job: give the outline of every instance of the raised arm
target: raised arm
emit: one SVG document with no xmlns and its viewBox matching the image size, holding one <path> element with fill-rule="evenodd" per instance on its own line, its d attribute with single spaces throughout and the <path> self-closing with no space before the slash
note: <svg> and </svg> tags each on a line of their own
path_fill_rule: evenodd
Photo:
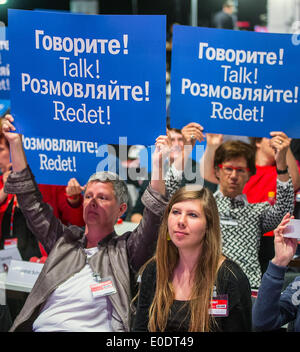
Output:
<svg viewBox="0 0 300 352">
<path fill-rule="evenodd" d="M 142 219 L 138 226 L 131 234 L 127 242 L 127 248 L 129 256 L 129 261 L 132 268 L 136 271 L 153 255 L 156 245 L 160 223 L 166 206 L 168 201 L 165 195 L 165 186 L 163 170 L 163 164 L 170 151 L 168 137 L 166 136 L 159 136 L 156 140 L 156 145 L 154 153 L 152 156 L 152 168 L 151 181 L 144 193 L 142 199 L 145 206 Z"/>
<path fill-rule="evenodd" d="M 290 139 L 282 132 L 271 132 L 270 134 L 272 137 L 270 141 L 270 146 L 274 149 L 275 153 L 275 157 L 276 165 L 277 170 L 281 170 L 277 177 L 278 179 L 279 180 L 283 182 L 287 182 L 290 176 L 288 171 L 287 168 L 287 152 L 289 148 L 290 143 Z M 285 173 L 280 173 L 284 171 L 287 170 Z"/>
<path fill-rule="evenodd" d="M 289 146 L 286 157 L 287 165 L 289 170 L 290 176 L 291 176 L 294 188 L 294 191 L 297 191 L 300 187 L 300 175 L 298 165 L 296 160 Z"/>
<path fill-rule="evenodd" d="M 206 133 L 206 147 L 202 157 L 200 161 L 200 168 L 201 176 L 206 180 L 212 183 L 214 183 L 218 184 L 219 182 L 215 175 L 214 164 L 214 158 L 216 149 L 222 144 L 223 140 L 223 135 L 221 134 L 214 134 Z"/>
<path fill-rule="evenodd" d="M 201 143 L 204 139 L 203 128 L 200 124 L 192 122 L 182 128 L 181 132 L 183 139 L 183 147 L 181 151 L 175 159 L 172 164 L 168 168 L 165 175 L 166 191 L 167 194 L 170 198 L 176 191 L 176 190 L 182 186 L 182 180 L 184 179 L 186 183 L 190 183 L 187 181 L 195 180 L 191 183 L 193 183 L 198 180 L 202 180 L 202 178 L 194 174 L 193 165 L 192 163 L 188 164 L 189 157 L 197 141 Z M 196 168 L 196 172 L 199 172 L 197 165 Z"/>
<path fill-rule="evenodd" d="M 277 180 L 277 191 L 276 202 L 274 206 L 269 208 L 266 212 L 263 213 L 263 220 L 262 224 L 263 232 L 267 232 L 272 230 L 277 227 L 286 213 L 293 213 L 294 205 L 294 190 L 291 178 L 289 174 L 289 170 L 287 168 L 287 159 L 286 157 L 289 146 L 289 140 L 283 132 L 271 132 L 272 138 L 270 141 L 270 146 L 275 150 L 275 155 L 276 167 L 278 171 Z"/>
<path fill-rule="evenodd" d="M 71 178 L 68 182 L 67 186 L 66 187 L 66 195 L 68 204 L 75 208 L 80 206 L 81 205 L 83 200 L 82 196 L 82 192 L 85 190 L 85 186 L 81 186 L 77 180 L 76 178 Z"/>
<path fill-rule="evenodd" d="M 277 148 L 278 153 L 276 151 L 275 155 L 277 169 L 282 170 L 288 166 L 288 172 L 292 180 L 294 191 L 297 191 L 300 187 L 300 178 L 299 169 L 295 158 L 290 148 L 290 144 L 291 140 L 284 132 L 271 132 L 271 136 L 273 137 L 270 142 L 271 146 L 274 146 L 275 152 Z M 286 149 L 285 156 L 279 156 L 280 147 Z"/>
<path fill-rule="evenodd" d="M 22 143 L 21 135 L 14 132 L 16 130 L 13 124 L 14 118 L 10 115 L 6 115 L 1 125 L 2 125 L 2 131 L 10 146 L 11 159 L 12 165 L 12 171 L 17 172 L 21 171 L 27 167 L 27 162 Z"/>
<path fill-rule="evenodd" d="M 181 131 L 182 133 L 184 144 L 183 150 L 179 157 L 174 160 L 174 167 L 179 171 L 183 171 L 185 167 L 187 161 L 197 141 L 201 143 L 204 139 L 203 128 L 200 124 L 193 122 L 192 122 L 183 127 Z"/>
<path fill-rule="evenodd" d="M 8 176 L 11 172 L 11 165 L 10 163 L 10 168 L 7 169 L 7 171 L 3 172 L 2 179 L 2 183 L 3 183 L 0 187 L 1 187 L 0 192 L 0 205 L 6 201 L 8 195 L 4 190 L 5 184 Z"/>
<path fill-rule="evenodd" d="M 6 115 L 4 120 L 2 123 L 2 130 L 10 145 L 10 149 L 13 172 L 8 177 L 5 187 L 5 191 L 8 193 L 16 193 L 19 205 L 27 221 L 28 226 L 32 232 L 42 244 L 47 252 L 48 254 L 56 241 L 62 234 L 65 226 L 53 214 L 52 208 L 47 204 L 42 201 L 42 197 L 40 192 L 29 167 L 28 167 L 22 143 L 21 135 L 14 132 L 15 128 L 13 125 L 14 118 L 10 115 Z"/>
<path fill-rule="evenodd" d="M 293 303 L 293 295 L 298 296 L 296 290 L 298 289 L 299 285 L 290 284 L 286 290 L 282 293 L 282 289 L 286 270 L 288 264 L 295 254 L 297 247 L 297 239 L 290 238 L 286 238 L 283 236 L 284 230 L 290 220 L 290 214 L 286 214 L 279 225 L 274 231 L 274 240 L 275 256 L 269 264 L 267 270 L 263 276 L 260 288 L 253 309 L 253 324 L 256 329 L 264 331 L 277 329 L 288 322 L 294 319 L 297 313 L 298 305 Z"/>
<path fill-rule="evenodd" d="M 298 240 L 294 238 L 288 238 L 283 236 L 285 230 L 289 222 L 293 217 L 288 212 L 283 218 L 281 222 L 278 226 L 274 231 L 274 243 L 275 255 L 273 259 L 272 258 L 272 263 L 279 266 L 287 266 L 292 259 L 295 254 L 298 244 Z"/>
<path fill-rule="evenodd" d="M 170 141 L 168 136 L 161 135 L 156 139 L 154 152 L 152 156 L 152 166 L 151 181 L 150 183 L 153 189 L 160 193 L 161 195 L 165 195 L 164 169 L 164 163 L 170 152 Z"/>
</svg>

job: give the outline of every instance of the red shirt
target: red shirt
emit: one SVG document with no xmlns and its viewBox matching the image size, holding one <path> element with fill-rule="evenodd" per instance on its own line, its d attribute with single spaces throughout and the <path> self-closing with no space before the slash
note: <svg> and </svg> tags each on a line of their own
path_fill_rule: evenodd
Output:
<svg viewBox="0 0 300 352">
<path fill-rule="evenodd" d="M 277 178 L 277 173 L 275 165 L 269 166 L 260 166 L 256 165 L 256 174 L 250 177 L 249 181 L 246 184 L 242 192 L 247 196 L 248 203 L 255 203 L 268 201 L 268 192 L 274 192 L 276 198 Z M 264 234 L 268 236 L 273 235 L 273 231 Z M 300 173 L 300 167 L 299 170 Z"/>
<path fill-rule="evenodd" d="M 54 215 L 62 221 L 66 225 L 71 225 L 84 226 L 83 213 L 83 206 L 81 201 L 80 206 L 76 208 L 71 207 L 67 200 L 65 192 L 65 186 L 38 184 L 39 188 L 41 192 L 44 202 L 48 203 L 53 209 Z M 1 236 L 1 229 L 2 219 L 5 212 L 13 196 L 12 194 L 8 194 L 6 199 L 0 206 L 0 238 Z M 4 188 L 3 187 L 3 177 L 4 176 L 0 175 L 0 189 Z"/>
<path fill-rule="evenodd" d="M 256 165 L 256 174 L 250 177 L 249 181 L 245 185 L 243 192 L 247 197 L 248 203 L 255 203 L 268 201 L 268 193 L 271 191 L 275 192 L 276 196 L 277 178 L 276 165 L 268 166 L 260 166 Z"/>
<path fill-rule="evenodd" d="M 1 239 L 2 227 L 2 220 L 5 212 L 13 196 L 12 194 L 8 194 L 8 195 L 4 202 L 0 204 L 0 237 Z M 0 191 L 3 187 L 3 175 L 0 175 Z"/>
<path fill-rule="evenodd" d="M 66 225 L 71 225 L 69 224 L 80 226 L 84 226 L 83 213 L 83 206 L 81 201 L 80 206 L 76 208 L 71 207 L 67 200 L 65 192 L 66 186 L 38 184 L 39 188 L 43 197 L 43 201 L 51 205 L 53 209 L 54 215 L 62 221 Z"/>
</svg>

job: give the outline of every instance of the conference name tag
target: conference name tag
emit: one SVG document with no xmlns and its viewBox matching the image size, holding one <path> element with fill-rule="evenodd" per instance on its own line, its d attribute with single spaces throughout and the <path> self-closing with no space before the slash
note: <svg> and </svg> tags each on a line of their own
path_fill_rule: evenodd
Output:
<svg viewBox="0 0 300 352">
<path fill-rule="evenodd" d="M 113 282 L 111 278 L 103 278 L 98 282 L 94 284 L 91 284 L 90 287 L 92 294 L 94 298 L 104 296 L 113 294 L 117 292 L 114 286 Z"/>
<path fill-rule="evenodd" d="M 224 218 L 220 218 L 220 223 L 223 225 L 238 226 L 238 221 L 235 219 L 223 217 Z"/>
<path fill-rule="evenodd" d="M 18 239 L 16 238 L 12 238 L 8 239 L 5 239 L 4 242 L 4 249 L 14 248 L 17 247 Z"/>
<path fill-rule="evenodd" d="M 228 315 L 228 295 L 220 295 L 215 297 L 211 300 L 210 305 L 209 314 L 216 317 L 227 317 Z"/>
</svg>

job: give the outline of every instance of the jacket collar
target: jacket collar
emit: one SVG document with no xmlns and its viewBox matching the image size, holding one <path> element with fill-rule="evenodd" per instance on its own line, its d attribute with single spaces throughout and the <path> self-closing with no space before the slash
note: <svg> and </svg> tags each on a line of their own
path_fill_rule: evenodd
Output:
<svg viewBox="0 0 300 352">
<path fill-rule="evenodd" d="M 79 227 L 75 225 L 70 225 L 72 226 L 67 227 L 65 231 L 65 239 L 74 242 L 78 242 L 78 243 L 81 247 L 85 248 L 87 243 L 87 239 L 84 232 L 84 228 Z M 98 246 L 105 246 L 113 237 L 117 236 L 116 232 L 112 231 L 111 233 L 106 236 L 101 240 L 98 242 Z"/>
<path fill-rule="evenodd" d="M 237 202 L 242 203 L 243 203 L 245 207 L 248 203 L 246 195 L 244 194 L 237 195 L 236 197 L 232 199 L 228 197 L 224 196 L 220 190 L 217 190 L 214 194 L 215 198 L 218 199 L 224 198 L 232 200 Z"/>
<path fill-rule="evenodd" d="M 115 236 L 117 235 L 115 231 L 112 232 L 105 237 L 100 241 L 98 242 L 98 246 L 105 245 Z"/>
</svg>

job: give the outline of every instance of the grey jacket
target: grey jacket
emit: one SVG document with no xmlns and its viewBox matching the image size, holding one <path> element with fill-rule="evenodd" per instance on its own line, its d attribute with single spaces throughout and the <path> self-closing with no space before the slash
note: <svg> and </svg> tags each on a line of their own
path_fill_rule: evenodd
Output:
<svg viewBox="0 0 300 352">
<path fill-rule="evenodd" d="M 32 325 L 43 305 L 49 296 L 57 287 L 83 268 L 86 263 L 86 257 L 84 251 L 86 240 L 83 229 L 76 226 L 64 226 L 53 214 L 51 207 L 43 201 L 37 185 L 29 167 L 19 172 L 14 172 L 9 175 L 5 188 L 5 192 L 17 194 L 19 205 L 27 221 L 28 226 L 42 244 L 49 255 L 39 276 L 21 311 L 14 322 L 11 331 L 32 331 Z M 99 273 L 103 277 L 112 276 L 118 293 L 109 296 L 110 302 L 120 317 L 121 322 L 113 321 L 112 325 L 117 330 L 130 331 L 130 318 L 131 314 L 130 307 L 131 294 L 130 277 L 131 272 L 137 272 L 142 265 L 152 256 L 155 248 L 161 218 L 167 202 L 164 197 L 149 186 L 146 191 L 143 199 L 146 207 L 143 215 L 143 219 L 135 230 L 119 236 L 114 232 L 110 234 L 99 243 L 99 252 L 93 256 L 89 261 L 92 270 Z"/>
</svg>

